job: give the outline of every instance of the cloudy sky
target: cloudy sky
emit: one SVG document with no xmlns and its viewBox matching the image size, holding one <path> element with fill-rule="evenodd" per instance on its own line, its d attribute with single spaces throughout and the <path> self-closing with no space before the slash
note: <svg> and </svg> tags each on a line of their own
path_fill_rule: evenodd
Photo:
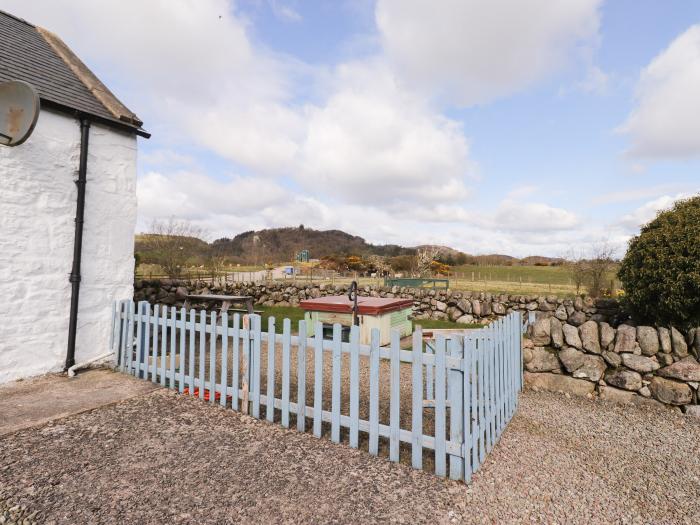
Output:
<svg viewBox="0 0 700 525">
<path fill-rule="evenodd" d="M 62 0 L 0 0 L 0 8 L 58 33 L 143 121 L 153 138 L 139 141 L 139 229 L 144 230 L 154 218 L 184 217 L 206 229 L 210 239 L 265 227 L 305 225 L 316 228 L 339 228 L 378 243 L 444 243 L 467 252 L 559 255 L 602 239 L 620 246 L 660 209 L 700 190 L 700 2 L 681 0 L 422 0 Z"/>
</svg>

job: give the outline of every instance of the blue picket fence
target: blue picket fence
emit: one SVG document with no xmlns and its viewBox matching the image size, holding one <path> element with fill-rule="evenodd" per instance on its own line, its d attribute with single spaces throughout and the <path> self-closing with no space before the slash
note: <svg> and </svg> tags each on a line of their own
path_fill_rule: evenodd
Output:
<svg viewBox="0 0 700 525">
<path fill-rule="evenodd" d="M 293 417 L 298 431 L 306 432 L 308 422 L 315 437 L 329 432 L 332 442 L 346 441 L 352 447 L 366 446 L 371 455 L 387 452 L 390 460 L 398 463 L 403 452 L 414 468 L 422 469 L 429 458 L 436 475 L 469 481 L 491 451 L 518 406 L 518 394 L 522 388 L 521 315 L 518 311 L 500 318 L 485 327 L 468 331 L 465 335 L 445 337 L 439 334 L 432 340 L 425 340 L 420 329 L 415 330 L 408 349 L 402 348 L 398 332 L 393 333 L 389 347 L 379 347 L 379 332 L 373 332 L 371 345 L 359 344 L 359 326 L 351 327 L 349 343 L 341 340 L 341 325 L 335 325 L 332 339 L 324 339 L 319 326 L 309 339 L 305 322 L 301 320 L 294 335 L 290 320 L 284 318 L 280 334 L 274 318 L 270 318 L 265 331 L 258 315 L 233 315 L 124 301 L 114 305 L 112 343 L 119 370 L 199 398 L 288 427 Z"/>
</svg>

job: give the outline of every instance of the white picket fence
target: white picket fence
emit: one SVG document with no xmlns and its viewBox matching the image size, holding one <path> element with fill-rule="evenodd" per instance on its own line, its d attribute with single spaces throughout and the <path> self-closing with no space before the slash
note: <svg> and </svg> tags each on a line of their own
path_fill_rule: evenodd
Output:
<svg viewBox="0 0 700 525">
<path fill-rule="evenodd" d="M 307 338 L 305 321 L 299 321 L 297 335 L 292 334 L 290 319 L 284 319 L 282 333 L 277 335 L 274 317 L 269 319 L 267 332 L 261 328 L 261 317 L 221 314 L 124 301 L 114 305 L 112 346 L 122 371 L 179 391 L 260 418 L 290 426 L 290 417 L 295 418 L 297 431 L 305 432 L 309 418 L 314 436 L 321 437 L 325 426 L 334 442 L 346 439 L 351 447 L 358 448 L 362 436 L 370 454 L 379 455 L 381 439 L 391 461 L 400 461 L 402 444 L 406 455 L 409 447 L 412 467 L 423 469 L 425 451 L 432 451 L 435 474 L 469 482 L 497 441 L 516 409 L 522 384 L 521 315 L 516 311 L 464 336 L 440 337 L 426 344 L 419 329 L 413 333 L 411 350 L 401 348 L 398 331 L 392 334 L 391 346 L 379 347 L 379 332 L 372 332 L 372 345 L 359 344 L 359 327 L 351 327 L 349 344 L 341 341 L 341 325 L 334 325 L 333 340 L 323 340 L 321 327 L 316 327 L 314 338 Z M 411 396 L 401 403 L 401 377 Z M 324 384 L 330 380 L 330 403 L 324 399 Z M 330 358 L 330 372 L 323 376 L 324 360 Z M 410 428 L 401 428 L 402 412 L 405 424 L 410 411 Z M 360 418 L 361 398 L 365 417 Z M 346 384 L 350 394 L 343 392 L 342 383 Z"/>
</svg>

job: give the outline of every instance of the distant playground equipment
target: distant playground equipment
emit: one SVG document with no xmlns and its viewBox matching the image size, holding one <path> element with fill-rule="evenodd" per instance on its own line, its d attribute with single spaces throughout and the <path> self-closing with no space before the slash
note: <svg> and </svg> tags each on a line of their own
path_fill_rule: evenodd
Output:
<svg viewBox="0 0 700 525">
<path fill-rule="evenodd" d="M 310 253 L 308 249 L 303 249 L 296 254 L 296 261 L 300 262 L 304 262 L 308 263 L 310 259 Z"/>
<path fill-rule="evenodd" d="M 445 278 L 393 278 L 385 277 L 384 281 L 384 285 L 389 287 L 394 286 L 417 288 L 421 287 L 444 288 L 449 288 L 449 279 Z"/>
</svg>

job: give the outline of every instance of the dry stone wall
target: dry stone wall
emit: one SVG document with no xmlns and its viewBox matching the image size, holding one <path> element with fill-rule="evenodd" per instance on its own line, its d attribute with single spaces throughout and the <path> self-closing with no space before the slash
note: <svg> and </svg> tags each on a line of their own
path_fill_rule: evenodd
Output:
<svg viewBox="0 0 700 525">
<path fill-rule="evenodd" d="M 430 319 L 451 320 L 466 323 L 484 322 L 513 311 L 522 311 L 527 317 L 535 317 L 524 340 L 524 362 L 526 386 L 537 389 L 557 391 L 627 403 L 677 407 L 700 418 L 700 403 L 698 389 L 700 382 L 700 328 L 683 333 L 671 327 L 632 326 L 615 299 L 563 298 L 552 296 L 512 295 L 432 289 L 364 286 L 358 292 L 362 296 L 411 298 L 414 302 L 414 319 Z M 155 280 L 137 280 L 135 284 L 134 299 L 169 305 L 181 306 L 187 294 L 211 293 L 254 296 L 256 303 L 268 306 L 297 306 L 301 300 L 348 293 L 347 285 L 276 283 L 265 284 L 235 283 L 215 284 L 199 281 Z"/>
<path fill-rule="evenodd" d="M 414 300 L 414 319 L 450 320 L 465 323 L 480 322 L 515 311 L 532 312 L 537 316 L 552 316 L 577 327 L 589 320 L 609 322 L 615 324 L 620 321 L 621 315 L 617 301 L 609 299 L 598 300 L 575 298 L 562 298 L 555 296 L 514 295 L 456 291 L 439 289 L 364 286 L 359 289 L 360 296 L 409 298 Z M 252 295 L 256 303 L 268 306 L 297 306 L 301 300 L 326 296 L 347 294 L 348 285 L 275 283 L 267 284 L 229 283 L 213 284 L 197 281 L 154 280 L 140 280 L 135 283 L 134 299 L 170 305 L 181 305 L 187 293 L 219 293 Z"/>
<path fill-rule="evenodd" d="M 608 322 L 590 319 L 577 326 L 552 316 L 542 315 L 528 329 L 523 352 L 526 385 L 536 389 L 559 391 L 625 403 L 679 407 L 685 412 L 700 416 L 700 401 L 698 390 L 700 383 L 700 328 L 693 328 L 685 334 L 673 327 L 636 326 L 624 324 L 614 327 Z"/>
</svg>

